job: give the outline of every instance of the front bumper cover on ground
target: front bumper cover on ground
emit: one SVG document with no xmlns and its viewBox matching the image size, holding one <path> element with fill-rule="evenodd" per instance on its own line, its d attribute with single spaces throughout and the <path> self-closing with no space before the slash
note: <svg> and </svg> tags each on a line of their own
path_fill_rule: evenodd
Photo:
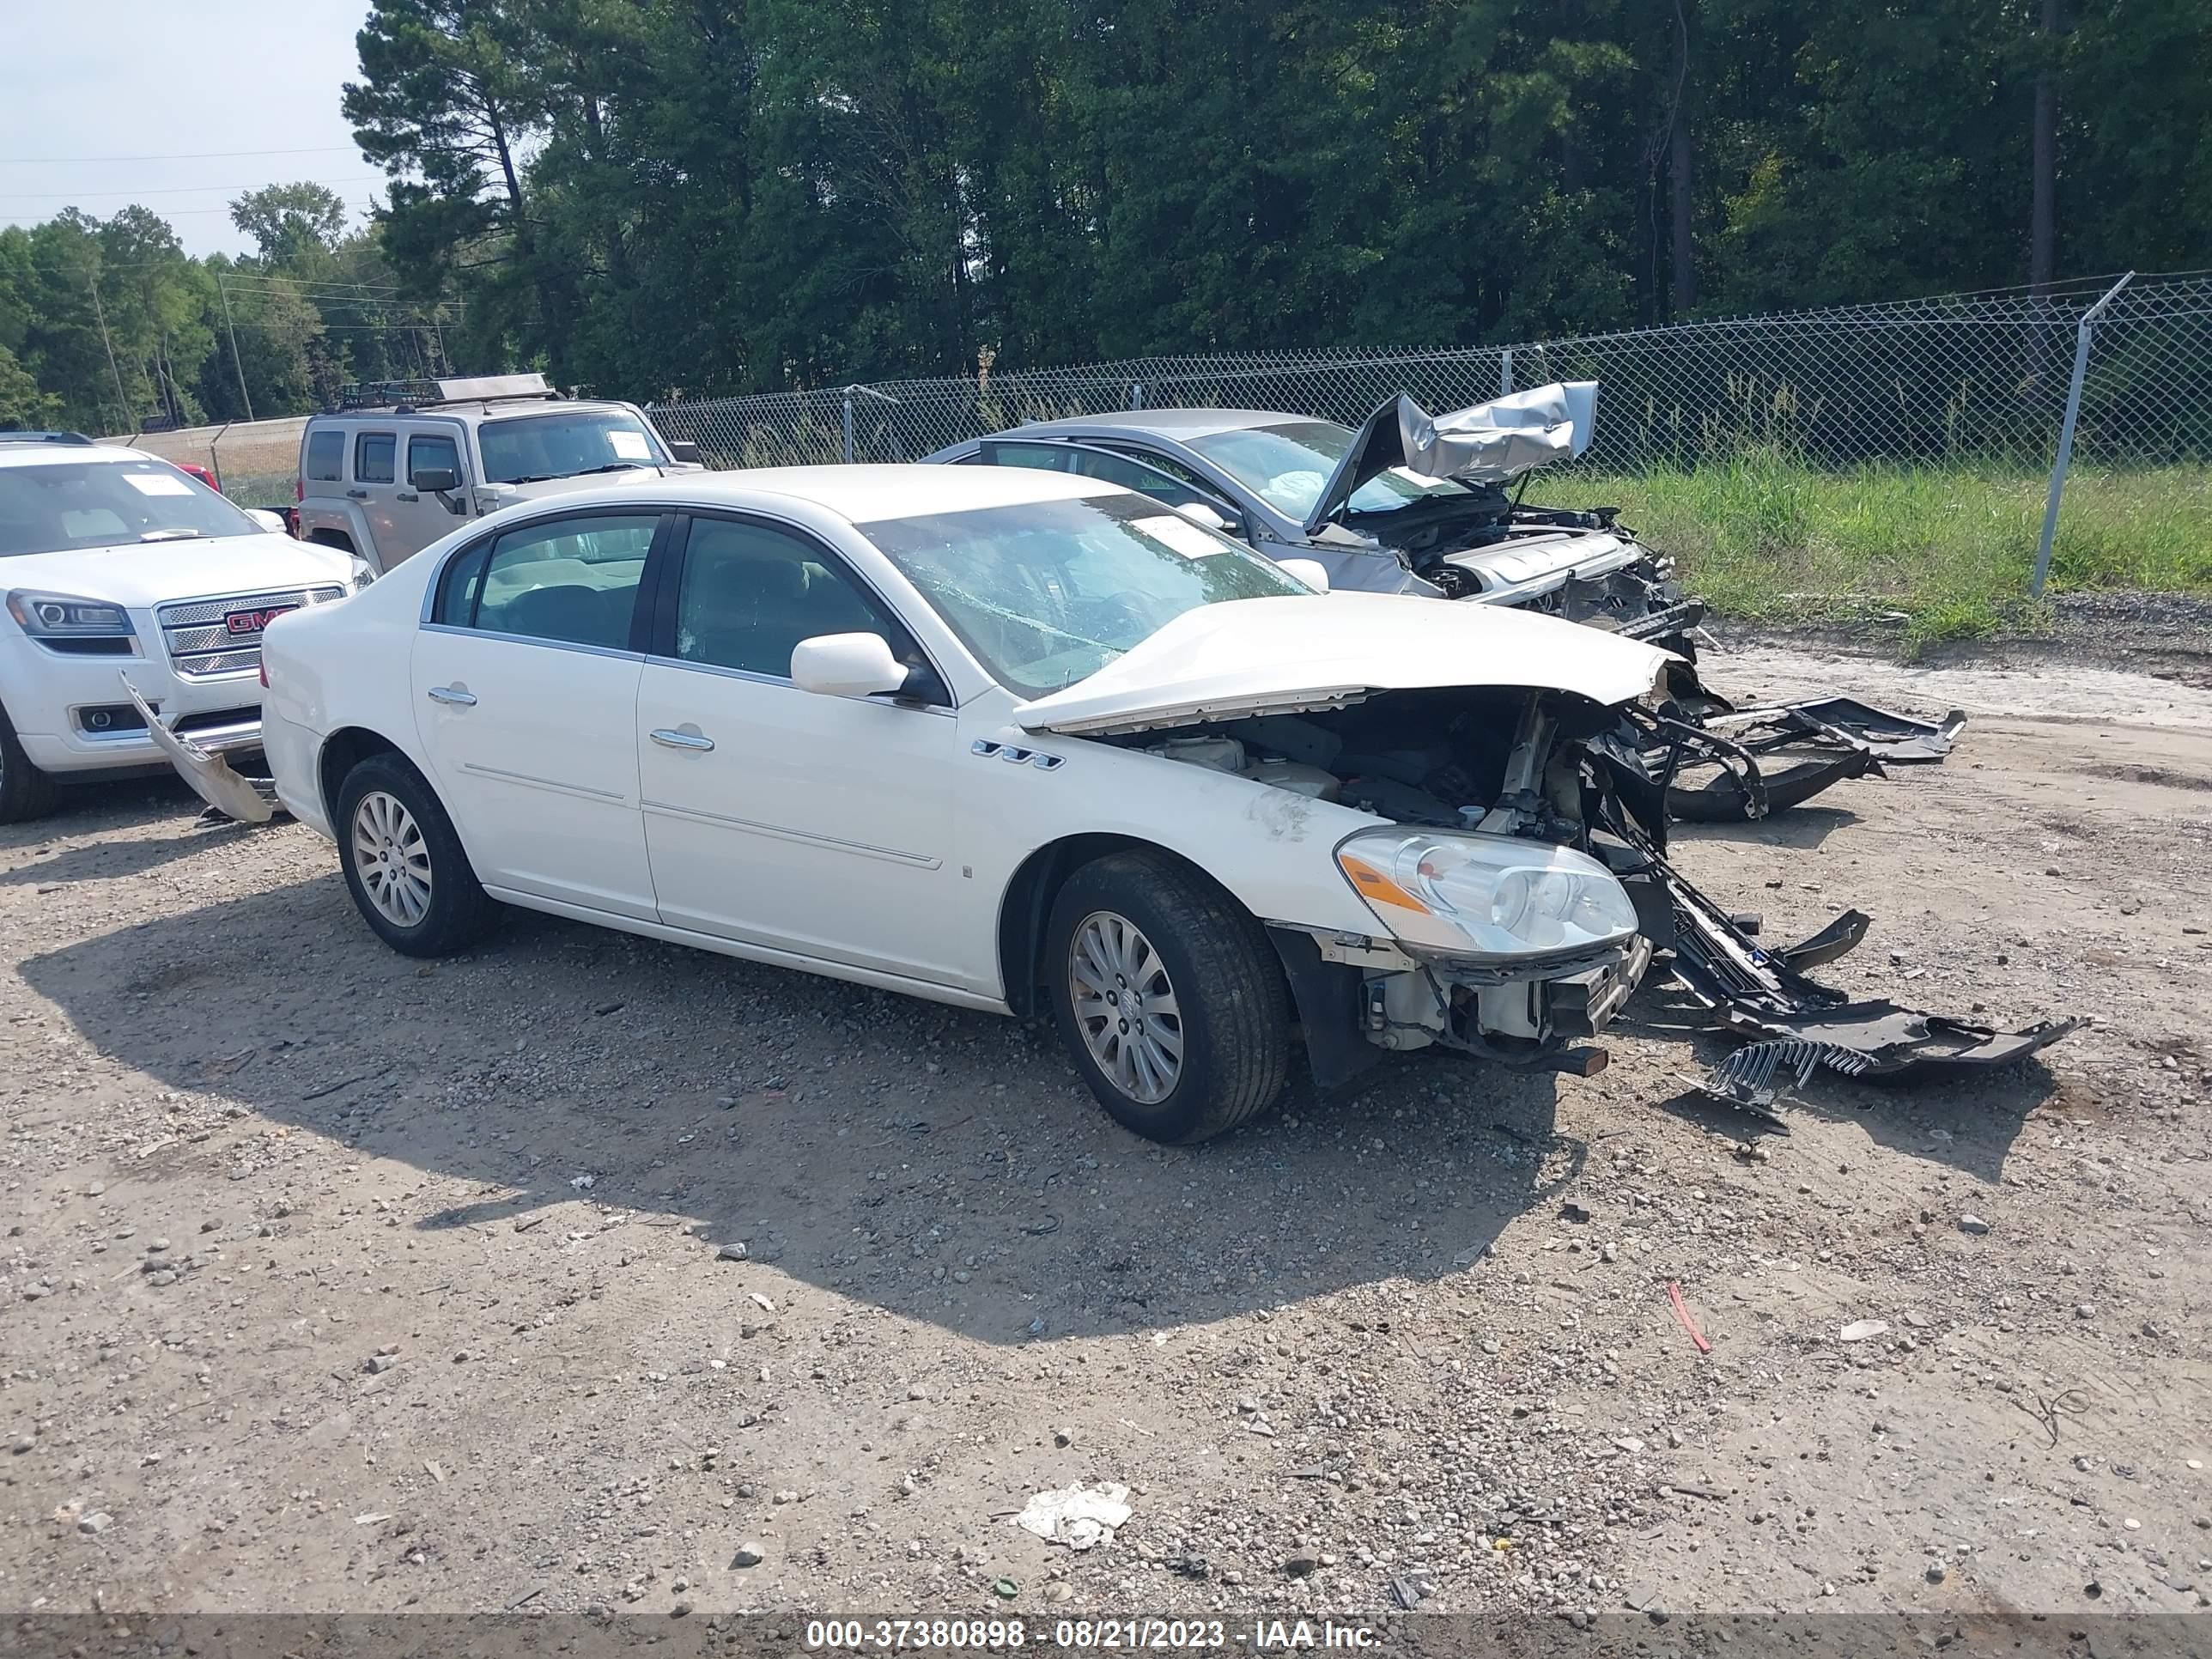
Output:
<svg viewBox="0 0 2212 1659">
<path fill-rule="evenodd" d="M 2064 1038 L 2085 1022 L 2077 1018 L 2044 1021 L 2012 1032 L 1905 1007 L 1884 999 L 1857 999 L 1807 978 L 1802 969 L 1843 956 L 1864 939 L 1868 918 L 1854 910 L 1796 946 L 1770 951 L 1648 847 L 1644 848 L 1665 901 L 1663 916 L 1644 915 L 1645 927 L 1664 928 L 1675 977 L 1710 1013 L 1714 1027 L 1749 1041 L 1713 1068 L 1700 1087 L 1735 1104 L 1756 1108 L 1771 1104 L 1788 1080 L 1802 1084 L 1818 1066 L 1849 1076 L 1896 1078 L 1917 1073 L 2001 1066 L 2027 1057 Z"/>
<path fill-rule="evenodd" d="M 213 811 L 230 819 L 248 823 L 266 823 L 281 810 L 272 781 L 246 778 L 233 769 L 223 755 L 213 752 L 166 726 L 125 674 L 122 678 L 125 691 L 144 720 L 147 732 L 161 752 Z"/>
</svg>

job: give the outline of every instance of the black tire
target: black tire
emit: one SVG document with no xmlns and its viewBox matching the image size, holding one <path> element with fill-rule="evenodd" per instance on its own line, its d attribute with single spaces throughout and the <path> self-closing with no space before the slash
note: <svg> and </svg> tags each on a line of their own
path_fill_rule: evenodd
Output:
<svg viewBox="0 0 2212 1659">
<path fill-rule="evenodd" d="M 357 908 L 374 932 L 392 948 L 410 957 L 437 957 L 462 950 L 483 936 L 497 915 L 497 903 L 484 892 L 446 811 L 428 781 L 400 756 L 388 752 L 371 756 L 351 769 L 340 787 L 333 823 L 343 876 Z M 408 920 L 405 907 L 373 896 L 371 889 L 390 892 L 395 876 L 383 871 L 363 872 L 367 850 L 360 844 L 363 805 L 374 797 L 371 815 L 387 815 L 384 802 L 397 802 L 416 834 L 393 839 L 394 850 L 404 845 L 407 863 L 419 852 L 418 870 L 427 869 L 427 890 L 419 914 Z M 401 915 L 387 914 L 385 902 L 393 903 Z"/>
<path fill-rule="evenodd" d="M 1188 868 L 1158 854 L 1129 851 L 1100 859 L 1073 872 L 1057 896 L 1047 928 L 1044 967 L 1056 1024 L 1075 1064 L 1095 1096 L 1116 1121 L 1139 1136 L 1170 1145 L 1206 1140 L 1240 1125 L 1275 1102 L 1288 1071 L 1291 1024 L 1284 973 L 1259 924 L 1217 887 Z M 1117 1082 L 1094 1053 L 1087 1026 L 1118 1053 L 1129 1022 L 1117 1018 L 1118 1032 L 1079 1012 L 1074 954 L 1079 932 L 1101 917 L 1131 924 L 1164 975 L 1179 1012 L 1170 1018 L 1182 1051 L 1171 1084 L 1158 1099 L 1143 1099 Z M 1138 1081 L 1157 1090 L 1166 1079 L 1157 1072 Z M 1143 1009 L 1138 1009 L 1138 1036 L 1144 1033 Z M 1104 1012 L 1095 998 L 1085 1006 Z"/>
<path fill-rule="evenodd" d="M 0 709 L 0 824 L 23 822 L 41 817 L 52 811 L 58 797 L 59 787 L 51 775 L 37 768 L 28 758 L 3 708 Z"/>
</svg>

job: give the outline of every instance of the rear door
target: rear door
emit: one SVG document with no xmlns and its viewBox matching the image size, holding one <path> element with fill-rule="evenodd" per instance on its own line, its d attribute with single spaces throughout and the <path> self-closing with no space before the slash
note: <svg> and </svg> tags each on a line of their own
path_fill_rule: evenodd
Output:
<svg viewBox="0 0 2212 1659">
<path fill-rule="evenodd" d="M 414 647 L 411 677 L 418 732 L 441 799 L 454 819 L 479 878 L 489 886 L 644 921 L 656 916 L 638 797 L 637 696 L 643 659 L 638 617 L 646 569 L 669 520 L 653 511 L 599 511 L 537 520 L 475 542 L 447 561 Z"/>
<path fill-rule="evenodd" d="M 376 548 L 376 557 L 380 568 L 387 570 L 405 557 L 400 529 L 393 515 L 397 495 L 399 436 L 396 422 L 386 417 L 366 422 L 352 429 L 348 447 L 348 497 L 357 503 Z"/>
</svg>

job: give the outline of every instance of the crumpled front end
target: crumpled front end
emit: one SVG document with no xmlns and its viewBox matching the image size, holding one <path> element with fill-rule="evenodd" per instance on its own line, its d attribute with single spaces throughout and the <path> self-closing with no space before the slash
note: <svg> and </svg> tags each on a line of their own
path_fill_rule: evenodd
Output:
<svg viewBox="0 0 2212 1659">
<path fill-rule="evenodd" d="M 1376 693 L 1339 707 L 1208 720 L 1121 737 L 1121 743 L 1359 810 L 1372 822 L 1337 848 L 1339 866 L 1378 919 L 1372 932 L 1352 933 L 1270 921 L 1268 928 L 1291 983 L 1316 1084 L 1327 1089 L 1351 1082 L 1389 1054 L 1435 1048 L 1516 1066 L 1591 1074 L 1606 1057 L 1587 1043 L 1615 1020 L 1650 969 L 1654 945 L 1638 928 L 1642 906 L 1626 890 L 1642 860 L 1601 822 L 1639 823 L 1664 836 L 1662 797 L 1637 776 L 1633 732 L 1619 706 L 1559 690 L 1451 686 Z M 1608 753 L 1625 757 L 1633 798 L 1622 794 Z"/>
</svg>

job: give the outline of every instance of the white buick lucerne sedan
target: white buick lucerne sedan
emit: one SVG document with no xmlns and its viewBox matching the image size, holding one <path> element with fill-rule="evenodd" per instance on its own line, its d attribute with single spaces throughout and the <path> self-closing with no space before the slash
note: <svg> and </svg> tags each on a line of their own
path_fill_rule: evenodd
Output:
<svg viewBox="0 0 2212 1659">
<path fill-rule="evenodd" d="M 1625 711 L 1652 694 L 1665 654 L 1576 625 L 1491 608 L 1318 590 L 1320 573 L 1279 566 L 1146 497 L 1073 475 L 1013 469 L 841 466 L 649 479 L 519 506 L 454 532 L 342 606 L 295 611 L 269 628 L 263 737 L 283 803 L 336 842 L 345 879 L 368 925 L 399 951 L 428 957 L 468 945 L 504 902 L 981 1010 L 1053 1018 L 1088 1086 L 1121 1124 L 1161 1141 L 1197 1141 L 1245 1121 L 1280 1092 L 1298 1039 L 1318 1085 L 1344 1086 L 1391 1052 L 1437 1046 L 1511 1063 L 1588 1071 L 1603 1054 L 1572 1046 L 1612 1018 L 1646 967 L 1636 824 L 1656 827 L 1656 795 L 1620 735 Z"/>
</svg>

